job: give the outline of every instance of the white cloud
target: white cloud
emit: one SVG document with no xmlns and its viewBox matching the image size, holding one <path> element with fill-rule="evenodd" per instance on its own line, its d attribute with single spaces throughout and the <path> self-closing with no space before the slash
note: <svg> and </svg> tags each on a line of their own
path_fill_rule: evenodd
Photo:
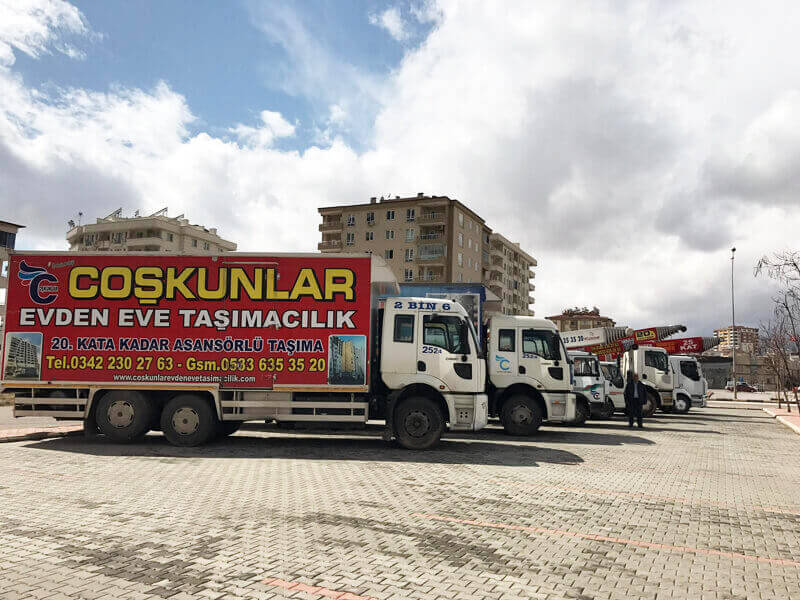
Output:
<svg viewBox="0 0 800 600">
<path fill-rule="evenodd" d="M 403 41 L 409 38 L 410 34 L 407 29 L 406 24 L 398 8 L 396 7 L 390 7 L 381 13 L 369 15 L 369 22 L 384 29 L 397 41 Z"/>
<path fill-rule="evenodd" d="M 800 7 L 791 2 L 752 19 L 750 3 L 731 4 L 724 13 L 694 2 L 654 3 L 458 3 L 445 1 L 423 5 L 436 23 L 422 46 L 408 50 L 400 66 L 384 80 L 343 63 L 310 34 L 296 14 L 281 8 L 256 14 L 255 23 L 287 53 L 276 85 L 319 106 L 322 145 L 300 152 L 275 149 L 275 138 L 293 135 L 294 127 L 277 112 L 263 111 L 259 126 L 241 124 L 231 128 L 236 140 L 188 132 L 194 118 L 185 97 L 164 83 L 149 90 L 119 88 L 103 93 L 73 88 L 46 93 L 26 86 L 11 68 L 0 69 L 0 213 L 28 225 L 19 242 L 40 248 L 63 247 L 63 223 L 78 211 L 97 217 L 121 206 L 152 211 L 167 205 L 199 222 L 216 226 L 244 250 L 314 250 L 319 240 L 317 206 L 363 201 L 375 193 L 438 193 L 461 199 L 539 260 L 536 279 L 537 315 L 551 314 L 568 305 L 596 305 L 619 321 L 634 326 L 682 322 L 701 334 L 729 320 L 729 247 L 737 246 L 737 321 L 756 325 L 766 313 L 770 286 L 752 277 L 752 266 L 761 254 L 797 245 L 800 216 L 796 203 L 800 157 L 800 103 L 794 80 L 800 61 L 794 49 Z M 46 19 L 0 34 L 0 46 L 39 55 L 60 44 L 59 25 Z M 336 135 L 346 128 L 357 131 L 368 151 L 356 151 Z"/>
<path fill-rule="evenodd" d="M 262 125 L 256 128 L 240 124 L 230 130 L 239 140 L 244 145 L 253 148 L 259 147 L 264 148 L 270 147 L 277 138 L 294 136 L 295 130 L 295 126 L 286 121 L 280 113 L 266 110 L 260 113 Z"/>
<path fill-rule="evenodd" d="M 15 49 L 35 58 L 49 52 L 51 47 L 73 58 L 83 57 L 82 52 L 59 39 L 59 34 L 66 33 L 83 34 L 89 31 L 79 10 L 63 0 L 0 0 L 0 67 L 13 65 L 15 61 L 13 51 Z"/>
</svg>

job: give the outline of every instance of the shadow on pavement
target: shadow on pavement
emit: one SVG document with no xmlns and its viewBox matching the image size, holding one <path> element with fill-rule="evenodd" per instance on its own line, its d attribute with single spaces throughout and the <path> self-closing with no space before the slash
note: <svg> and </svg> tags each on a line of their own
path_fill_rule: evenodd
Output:
<svg viewBox="0 0 800 600">
<path fill-rule="evenodd" d="M 296 437 L 283 434 L 257 436 L 245 430 L 227 438 L 220 439 L 201 447 L 187 448 L 171 446 L 162 435 L 147 435 L 143 441 L 132 444 L 115 444 L 101 436 L 89 438 L 76 437 L 51 439 L 26 444 L 24 448 L 74 453 L 97 456 L 123 456 L 175 461 L 190 459 L 245 459 L 250 458 L 271 459 L 392 462 L 440 464 L 467 464 L 535 467 L 542 463 L 577 464 L 584 462 L 581 457 L 569 451 L 533 445 L 535 440 L 527 438 L 522 445 L 512 438 L 505 438 L 501 444 L 478 440 L 444 439 L 434 449 L 416 452 L 403 449 L 393 443 L 388 443 L 374 437 L 359 436 L 353 437 L 350 432 L 338 432 L 339 439 L 326 439 L 312 431 L 313 437 Z"/>
</svg>

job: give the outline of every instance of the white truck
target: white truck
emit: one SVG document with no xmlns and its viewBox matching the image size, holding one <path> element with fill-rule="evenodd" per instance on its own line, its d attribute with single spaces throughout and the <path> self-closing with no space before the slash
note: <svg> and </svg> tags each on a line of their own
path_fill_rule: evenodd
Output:
<svg viewBox="0 0 800 600">
<path fill-rule="evenodd" d="M 605 361 L 601 361 L 600 364 L 601 373 L 605 382 L 605 388 L 606 398 L 613 406 L 615 411 L 625 411 L 624 389 L 625 383 L 619 365 L 615 362 Z"/>
<path fill-rule="evenodd" d="M 512 316 L 496 315 L 489 320 L 488 331 L 489 414 L 500 418 L 506 432 L 513 435 L 529 435 L 538 429 L 542 421 L 557 422 L 584 422 L 589 414 L 582 409 L 572 388 L 569 359 L 556 327 L 551 321 L 524 316 Z"/>
<path fill-rule="evenodd" d="M 674 379 L 674 397 L 673 404 L 675 413 L 687 413 L 691 407 L 705 407 L 708 389 L 708 384 L 699 362 L 696 357 L 688 355 L 670 355 L 669 360 Z"/>
<path fill-rule="evenodd" d="M 599 361 L 596 355 L 583 351 L 568 351 L 568 355 L 572 364 L 573 376 L 573 390 L 576 394 L 576 422 L 580 424 L 592 416 L 598 416 L 602 418 L 609 418 L 613 413 L 613 406 L 607 401 L 605 389 L 606 385 L 599 366 Z"/>
<path fill-rule="evenodd" d="M 650 417 L 659 408 L 666 412 L 673 411 L 674 394 L 673 379 L 670 366 L 668 353 L 665 349 L 653 346 L 638 346 L 633 349 L 626 351 L 622 356 L 620 369 L 623 378 L 627 377 L 627 373 L 631 370 L 638 375 L 640 380 L 648 389 L 648 396 L 642 410 L 644 417 Z"/>
</svg>

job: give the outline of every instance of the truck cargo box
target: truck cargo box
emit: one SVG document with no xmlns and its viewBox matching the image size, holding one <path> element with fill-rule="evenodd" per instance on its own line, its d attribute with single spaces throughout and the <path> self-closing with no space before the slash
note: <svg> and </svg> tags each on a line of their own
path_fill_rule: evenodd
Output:
<svg viewBox="0 0 800 600">
<path fill-rule="evenodd" d="M 15 252 L 10 258 L 2 370 L 4 385 L 65 382 L 202 383 L 228 388 L 359 391 L 368 390 L 369 370 L 371 290 L 371 257 L 276 254 L 268 255 L 239 253 L 209 256 L 150 253 L 57 253 Z"/>
</svg>

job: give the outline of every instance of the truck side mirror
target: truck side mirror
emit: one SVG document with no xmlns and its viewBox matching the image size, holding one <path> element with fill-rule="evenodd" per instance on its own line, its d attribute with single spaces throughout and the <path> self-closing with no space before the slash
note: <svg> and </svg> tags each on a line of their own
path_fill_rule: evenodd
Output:
<svg viewBox="0 0 800 600">
<path fill-rule="evenodd" d="M 641 377 L 644 380 L 648 379 L 647 378 L 647 374 L 645 373 L 643 373 Z"/>
</svg>

